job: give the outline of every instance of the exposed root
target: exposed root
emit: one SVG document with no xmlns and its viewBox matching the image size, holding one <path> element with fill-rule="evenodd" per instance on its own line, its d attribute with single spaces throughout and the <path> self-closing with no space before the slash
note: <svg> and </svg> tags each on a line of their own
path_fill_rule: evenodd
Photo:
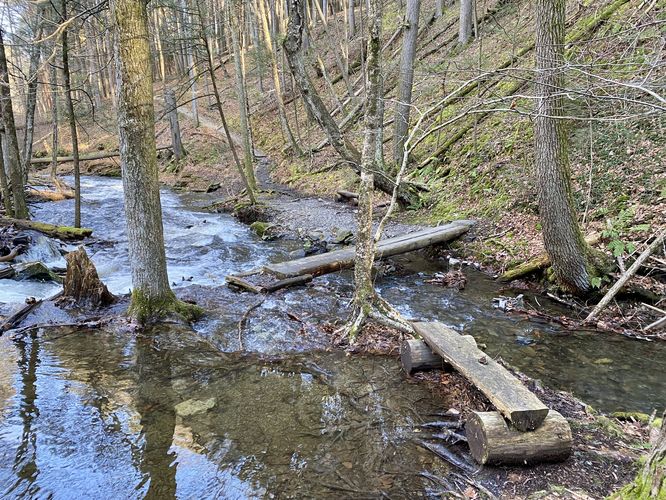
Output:
<svg viewBox="0 0 666 500">
<path fill-rule="evenodd" d="M 350 316 L 350 319 L 342 327 L 335 331 L 335 336 L 343 336 L 348 338 L 351 345 L 355 343 L 357 337 L 367 320 L 371 319 L 379 323 L 407 334 L 413 334 L 414 330 L 407 320 L 403 318 L 401 314 L 379 295 L 375 293 L 371 301 L 362 307 L 356 307 Z"/>
</svg>

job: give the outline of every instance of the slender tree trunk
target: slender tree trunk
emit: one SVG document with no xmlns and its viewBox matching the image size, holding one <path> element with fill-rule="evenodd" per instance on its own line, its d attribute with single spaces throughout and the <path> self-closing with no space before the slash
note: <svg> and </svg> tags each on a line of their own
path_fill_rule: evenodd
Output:
<svg viewBox="0 0 666 500">
<path fill-rule="evenodd" d="M 356 310 L 361 312 L 363 316 L 368 316 L 375 298 L 375 292 L 372 279 L 372 269 L 375 251 L 375 242 L 373 232 L 373 203 L 374 173 L 377 169 L 376 158 L 377 141 L 383 124 L 381 113 L 381 42 L 382 20 L 382 0 L 372 0 L 369 12 L 369 29 L 367 69 L 368 88 L 365 115 L 365 123 L 364 140 L 361 158 L 361 169 L 359 191 L 359 200 L 357 222 L 358 226 L 354 275 L 355 284 L 354 303 Z M 355 337 L 356 331 L 351 330 L 351 336 Z"/>
<path fill-rule="evenodd" d="M 238 156 L 234 142 L 229 129 L 223 109 L 221 98 L 219 92 L 215 75 L 211 50 L 206 38 L 204 41 L 207 57 L 209 74 L 215 98 L 216 105 L 223 127 L 228 144 L 238 171 L 247 191 L 248 198 L 252 204 L 256 204 L 256 200 L 254 191 L 249 181 L 245 170 Z"/>
<path fill-rule="evenodd" d="M 245 75 L 243 64 L 239 39 L 237 16 L 233 8 L 237 8 L 237 4 L 227 0 L 227 17 L 229 24 L 229 29 L 231 36 L 234 55 L 235 77 L 240 119 L 241 134 L 243 145 L 243 162 L 248 182 L 254 192 L 257 188 L 253 165 L 254 159 L 249 120 L 248 113 L 248 102 L 245 83 Z"/>
<path fill-rule="evenodd" d="M 81 227 L 81 203 L 80 180 L 80 166 L 79 157 L 78 136 L 72 94 L 70 74 L 69 59 L 68 29 L 62 30 L 62 48 L 63 78 L 65 101 L 67 110 L 71 136 L 74 177 L 75 205 L 74 222 L 74 227 L 78 228 Z M 63 0 L 61 5 L 62 21 L 67 20 L 66 0 Z"/>
<path fill-rule="evenodd" d="M 37 98 L 38 74 L 41 52 L 41 46 L 33 42 L 31 49 L 29 73 L 28 77 L 24 136 L 23 153 L 23 162 L 22 169 L 24 182 L 27 182 L 28 172 L 32 155 L 34 132 L 34 123 Z M 43 26 L 40 19 L 35 39 L 40 39 L 43 32 Z M 41 8 L 36 15 L 41 16 Z"/>
<path fill-rule="evenodd" d="M 195 61 L 192 46 L 194 41 L 193 39 L 191 30 L 188 26 L 192 26 L 192 18 L 188 11 L 188 0 L 180 0 L 180 7 L 183 13 L 183 18 L 186 49 L 185 47 L 186 57 L 187 73 L 189 78 L 192 97 L 192 111 L 195 127 L 198 128 L 200 124 L 198 111 L 197 90 L 197 74 Z"/>
<path fill-rule="evenodd" d="M 51 93 L 52 129 L 52 153 L 51 174 L 51 178 L 54 182 L 57 178 L 57 162 L 59 143 L 58 130 L 59 132 L 58 103 L 58 93 L 59 89 L 57 79 L 57 69 L 55 63 L 53 62 L 49 64 L 49 76 Z"/>
<path fill-rule="evenodd" d="M 464 44 L 468 43 L 472 35 L 473 20 L 474 12 L 473 4 L 474 0 L 460 0 L 459 39 L 459 44 Z"/>
<path fill-rule="evenodd" d="M 564 84 L 562 73 L 564 65 L 565 21 L 566 0 L 535 0 L 536 33 L 536 117 L 534 121 L 534 147 L 536 178 L 538 189 L 539 208 L 545 248 L 551 260 L 556 280 L 572 293 L 583 294 L 589 291 L 591 275 L 595 272 L 592 250 L 585 241 L 577 220 L 572 194 L 565 122 L 558 117 L 563 115 L 563 98 L 561 94 Z"/>
<path fill-rule="evenodd" d="M 12 203 L 11 192 L 10 192 L 8 180 L 5 168 L 4 154 L 2 145 L 3 139 L 3 134 L 0 132 L 0 195 L 1 193 L 6 216 L 13 218 L 14 214 Z"/>
<path fill-rule="evenodd" d="M 0 111 L 4 128 L 4 134 L 6 138 L 7 158 L 9 163 L 8 167 L 13 201 L 14 217 L 21 219 L 27 219 L 29 216 L 25 196 L 25 191 L 21 166 L 20 155 L 20 150 L 16 130 L 9 79 L 4 43 L 4 31 L 0 26 Z"/>
<path fill-rule="evenodd" d="M 414 70 L 414 60 L 416 52 L 419 16 L 421 0 L 408 0 L 401 57 L 399 95 L 396 105 L 393 144 L 393 156 L 394 162 L 397 166 L 403 161 L 404 144 L 408 134 L 412 94 Z"/>
<path fill-rule="evenodd" d="M 348 34 L 350 39 L 354 38 L 356 33 L 355 29 L 356 25 L 355 14 L 355 0 L 348 0 Z"/>
<path fill-rule="evenodd" d="M 278 105 L 278 113 L 281 126 L 284 137 L 288 140 L 293 152 L 298 155 L 302 155 L 302 151 L 296 140 L 290 127 L 288 121 L 283 97 L 278 65 L 276 57 L 276 45 L 269 26 L 269 21 L 264 2 L 266 0 L 257 0 L 264 36 L 266 48 L 272 69 L 272 73 L 276 98 Z"/>
<path fill-rule="evenodd" d="M 112 22 L 116 35 L 116 62 L 118 97 L 118 120 L 125 210 L 129 252 L 129 261 L 132 273 L 133 288 L 129 315 L 143 324 L 174 312 L 186 315 L 194 313 L 192 308 L 177 301 L 169 285 L 166 262 L 156 152 L 154 118 L 152 61 L 150 51 L 150 36 L 148 30 L 148 17 L 145 2 L 134 0 L 110 0 Z"/>
<path fill-rule="evenodd" d="M 434 18 L 437 19 L 441 18 L 443 14 L 443 12 L 444 0 L 435 0 L 435 7 Z"/>
<path fill-rule="evenodd" d="M 184 155 L 184 148 L 182 143 L 178 116 L 177 101 L 175 92 L 170 89 L 165 92 L 166 113 L 167 111 L 170 127 L 172 147 L 176 161 L 179 161 Z"/>
</svg>

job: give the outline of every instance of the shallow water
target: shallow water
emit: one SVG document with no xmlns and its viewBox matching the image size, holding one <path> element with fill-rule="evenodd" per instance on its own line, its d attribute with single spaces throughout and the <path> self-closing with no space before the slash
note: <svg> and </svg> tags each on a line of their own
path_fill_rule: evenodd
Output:
<svg viewBox="0 0 666 500">
<path fill-rule="evenodd" d="M 164 189 L 162 195 L 169 276 L 178 295 L 194 299 L 209 312 L 195 327 L 196 333 L 167 326 L 147 337 L 103 330 L 78 332 L 49 329 L 18 342 L 0 338 L 0 495 L 37 497 L 108 496 L 123 498 L 214 497 L 234 498 L 265 497 L 379 496 L 382 491 L 396 497 L 411 497 L 434 486 L 417 474 L 423 470 L 446 476 L 447 468 L 418 446 L 418 423 L 437 418 L 429 415 L 447 409 L 449 404 L 420 385 L 409 383 L 395 359 L 355 357 L 323 352 L 328 344 L 316 327 L 318 322 L 344 318 L 352 289 L 349 271 L 320 278 L 307 287 L 286 290 L 265 298 L 231 291 L 224 284 L 224 274 L 287 258 L 297 242 L 264 242 L 230 216 L 206 213 L 197 208 L 211 202 L 210 195 L 183 195 Z M 663 407 L 666 390 L 666 348 L 663 342 L 646 343 L 617 336 L 564 331 L 553 325 L 535 323 L 492 309 L 492 298 L 501 294 L 496 283 L 473 269 L 465 270 L 470 281 L 462 292 L 424 282 L 446 266 L 412 254 L 397 259 L 400 271 L 376 279 L 382 295 L 409 317 L 439 321 L 475 337 L 491 356 L 499 356 L 544 384 L 572 392 L 600 410 L 648 411 Z M 97 240 L 87 245 L 101 276 L 114 293 L 126 293 L 130 285 L 119 179 L 83 178 L 82 225 L 94 228 Z M 47 297 L 59 289 L 51 284 L 0 280 L 0 298 L 4 312 L 18 307 L 26 296 Z M 33 206 L 35 219 L 71 224 L 72 201 Z M 65 266 L 56 243 L 44 238 L 28 255 L 56 268 Z M 36 323 L 67 319 L 67 314 L 50 305 L 43 305 L 30 320 Z M 239 337 L 237 322 L 247 309 L 262 300 Z M 541 305 L 554 307 L 539 297 Z"/>
</svg>

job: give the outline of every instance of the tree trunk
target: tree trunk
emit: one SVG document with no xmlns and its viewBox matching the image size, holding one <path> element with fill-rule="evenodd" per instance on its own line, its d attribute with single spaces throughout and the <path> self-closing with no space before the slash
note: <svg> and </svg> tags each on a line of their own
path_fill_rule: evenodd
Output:
<svg viewBox="0 0 666 500">
<path fill-rule="evenodd" d="M 2 135 L 0 132 L 0 194 L 1 194 L 6 216 L 10 217 L 14 217 L 11 194 L 5 168 L 5 164 L 2 143 Z"/>
<path fill-rule="evenodd" d="M 563 113 L 563 98 L 561 94 L 564 83 L 562 72 L 564 65 L 565 21 L 566 0 L 536 0 L 535 5 L 536 29 L 536 116 L 534 122 L 534 154 L 540 216 L 542 225 L 545 248 L 551 260 L 556 280 L 565 288 L 573 293 L 582 294 L 590 290 L 591 273 L 594 269 L 592 250 L 585 241 L 578 224 L 572 195 L 565 123 L 560 117 Z"/>
<path fill-rule="evenodd" d="M 31 48 L 29 73 L 28 77 L 26 107 L 25 120 L 25 130 L 23 150 L 23 162 L 22 169 L 24 182 L 27 182 L 28 172 L 32 155 L 34 130 L 34 122 L 37 98 L 38 74 L 41 52 L 41 46 L 33 41 Z M 43 27 L 40 19 L 38 19 L 39 26 L 35 34 L 35 39 L 40 40 L 43 32 Z M 41 17 L 41 9 L 37 11 L 37 16 Z"/>
<path fill-rule="evenodd" d="M 0 26 L 0 109 L 6 142 L 8 166 L 13 202 L 13 210 L 15 218 L 26 219 L 29 217 L 25 196 L 25 191 L 23 177 L 21 170 L 20 151 L 16 131 L 9 80 L 9 76 L 4 44 L 4 31 Z"/>
<path fill-rule="evenodd" d="M 72 95 L 69 62 L 68 33 L 68 29 L 62 30 L 62 48 L 63 78 L 65 101 L 68 113 L 68 118 L 71 136 L 74 176 L 75 205 L 74 222 L 74 227 L 81 228 L 81 204 L 79 152 L 77 128 Z M 64 22 L 67 18 L 67 1 L 63 0 L 61 6 L 61 20 Z"/>
<path fill-rule="evenodd" d="M 355 35 L 355 27 L 356 23 L 355 18 L 355 0 L 348 0 L 348 38 L 353 39 Z"/>
<path fill-rule="evenodd" d="M 178 117 L 178 113 L 176 96 L 174 90 L 168 89 L 165 94 L 165 100 L 166 110 L 168 114 L 170 127 L 172 148 L 176 161 L 179 161 L 184 155 L 184 150 L 182 142 Z"/>
<path fill-rule="evenodd" d="M 129 254 L 133 287 L 129 315 L 143 324 L 174 312 L 185 314 L 194 312 L 183 304 L 178 302 L 170 288 L 167 272 L 157 165 L 154 120 L 152 61 L 150 51 L 147 10 L 145 2 L 133 0 L 110 0 L 112 22 L 116 35 L 116 62 L 118 97 L 118 120 Z"/>
<path fill-rule="evenodd" d="M 435 0 L 435 8 L 434 17 L 435 19 L 439 19 L 443 14 L 443 8 L 444 0 Z"/>
<path fill-rule="evenodd" d="M 49 65 L 49 84 L 51 91 L 52 130 L 52 141 L 51 170 L 51 179 L 55 181 L 57 179 L 58 151 L 59 144 L 58 135 L 58 93 L 57 70 L 55 62 L 51 62 Z"/>
<path fill-rule="evenodd" d="M 342 159 L 356 172 L 360 175 L 361 171 L 361 155 L 352 143 L 346 140 L 318 94 L 306 71 L 302 51 L 302 36 L 305 25 L 304 5 L 303 0 L 290 0 L 290 13 L 286 37 L 283 43 L 289 65 L 305 105 L 327 137 L 331 145 Z M 410 184 L 402 184 L 399 190 L 398 198 L 401 204 L 408 206 L 418 201 L 418 195 Z M 375 172 L 374 185 L 382 191 L 388 194 L 393 194 L 394 182 L 383 172 Z"/>
<path fill-rule="evenodd" d="M 459 43 L 464 44 L 468 43 L 472 35 L 473 20 L 474 12 L 473 4 L 474 0 L 460 0 L 459 39 Z"/>
<path fill-rule="evenodd" d="M 191 105 L 195 128 L 198 128 L 200 124 L 199 118 L 197 98 L 197 76 L 195 62 L 192 48 L 194 41 L 188 25 L 192 26 L 192 20 L 189 14 L 188 0 L 180 0 L 180 8 L 182 12 L 183 27 L 185 35 L 185 45 L 187 73 L 189 78 L 189 82 L 191 87 L 192 100 Z"/>
<path fill-rule="evenodd" d="M 421 0 L 408 0 L 403 39 L 403 43 L 400 66 L 400 76 L 399 95 L 396 103 L 393 145 L 393 156 L 394 164 L 400 165 L 403 159 L 404 145 L 408 133 L 414 70 L 414 59 L 416 51 L 417 41 L 419 16 Z"/>
<path fill-rule="evenodd" d="M 227 16 L 234 55 L 235 78 L 240 120 L 241 134 L 243 146 L 243 162 L 248 182 L 253 191 L 257 190 L 256 179 L 254 173 L 254 158 L 248 113 L 248 102 L 245 83 L 245 74 L 243 66 L 240 43 L 239 39 L 237 10 L 238 4 L 227 0 Z"/>
</svg>

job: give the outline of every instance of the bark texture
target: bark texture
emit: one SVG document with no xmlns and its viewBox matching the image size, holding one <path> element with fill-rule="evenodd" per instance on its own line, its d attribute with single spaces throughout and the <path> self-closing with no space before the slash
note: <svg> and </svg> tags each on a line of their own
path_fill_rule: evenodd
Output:
<svg viewBox="0 0 666 500">
<path fill-rule="evenodd" d="M 120 138 L 121 163 L 125 203 L 130 264 L 132 273 L 133 290 L 129 315 L 143 323 L 176 311 L 178 303 L 170 288 L 167 273 L 157 166 L 154 123 L 152 60 L 150 51 L 146 4 L 137 0 L 110 0 L 112 19 L 117 38 L 115 55 L 116 61 L 118 100 L 118 122 Z"/>
<path fill-rule="evenodd" d="M 592 250 L 585 241 L 577 221 L 572 194 L 565 122 L 560 118 L 563 114 L 563 98 L 560 94 L 564 84 L 563 78 L 565 33 L 565 0 L 536 0 L 535 5 L 536 29 L 536 65 L 537 69 L 536 86 L 536 116 L 534 122 L 534 155 L 539 207 L 545 248 L 550 258 L 556 281 L 571 292 L 581 294 L 589 292 L 591 275 L 594 270 Z"/>
<path fill-rule="evenodd" d="M 418 26 L 421 0 L 407 0 L 407 8 L 405 20 L 400 67 L 400 76 L 399 93 L 395 109 L 395 119 L 393 145 L 393 153 L 394 163 L 399 165 L 403 160 L 404 146 L 408 132 L 411 106 L 414 70 L 414 60 L 417 46 Z"/>
<path fill-rule="evenodd" d="M 117 298 L 109 292 L 106 286 L 100 279 L 94 265 L 88 256 L 83 245 L 76 250 L 67 254 L 65 258 L 67 262 L 67 271 L 64 283 L 64 290 L 63 297 L 72 299 L 75 303 L 94 307 L 105 306 L 113 303 Z"/>
<path fill-rule="evenodd" d="M 6 142 L 7 153 L 6 157 L 9 163 L 8 167 L 12 194 L 14 216 L 20 219 L 27 219 L 29 215 L 26 202 L 23 178 L 20 159 L 20 151 L 16 131 L 11 93 L 9 83 L 9 77 L 3 37 L 4 36 L 3 29 L 0 27 L 0 109 Z"/>
<path fill-rule="evenodd" d="M 474 13 L 473 12 L 473 4 L 474 0 L 460 0 L 459 37 L 459 43 L 464 44 L 468 43 L 472 36 L 473 20 Z"/>
</svg>

